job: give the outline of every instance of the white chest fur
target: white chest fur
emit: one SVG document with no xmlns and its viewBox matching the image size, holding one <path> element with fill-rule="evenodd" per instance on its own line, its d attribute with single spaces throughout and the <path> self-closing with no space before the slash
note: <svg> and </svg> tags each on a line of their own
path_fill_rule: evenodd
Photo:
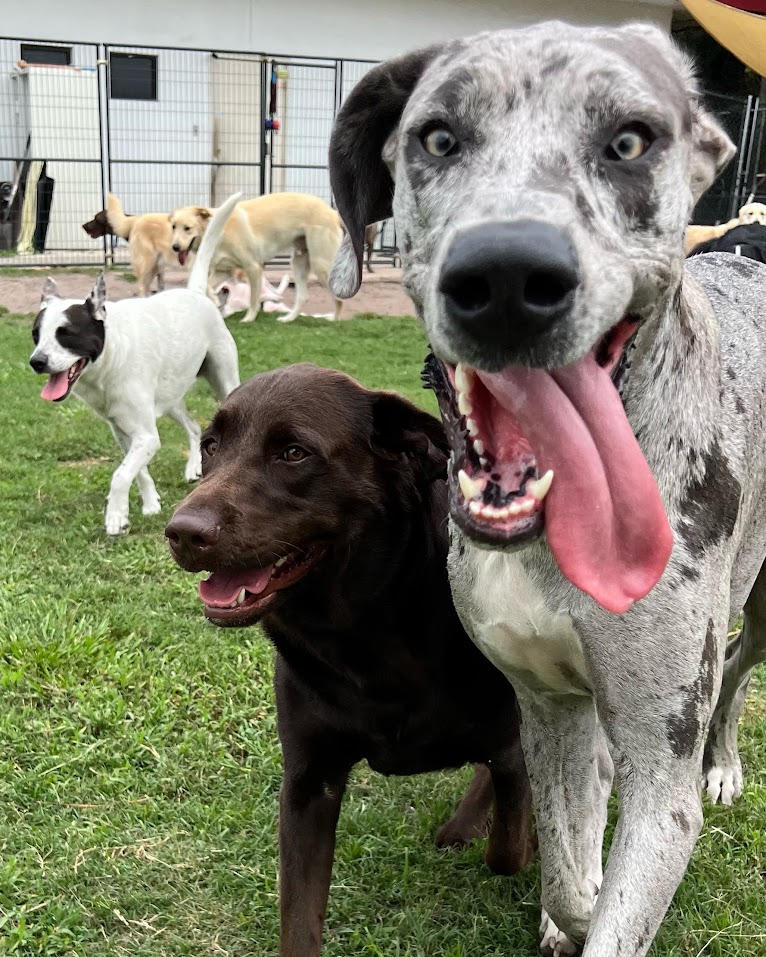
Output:
<svg viewBox="0 0 766 957">
<path fill-rule="evenodd" d="M 464 561 L 470 563 L 471 574 L 455 584 L 456 591 L 469 587 L 472 593 L 457 598 L 462 608 L 470 609 L 470 630 L 478 647 L 509 679 L 523 682 L 542 692 L 557 694 L 591 694 L 581 643 L 568 614 L 552 610 L 516 555 L 479 549 L 469 546 L 465 548 Z"/>
</svg>

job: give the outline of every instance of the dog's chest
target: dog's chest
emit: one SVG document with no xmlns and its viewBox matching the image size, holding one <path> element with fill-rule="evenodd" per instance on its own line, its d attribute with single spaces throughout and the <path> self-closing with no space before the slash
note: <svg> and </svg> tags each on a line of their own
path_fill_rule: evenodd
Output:
<svg viewBox="0 0 766 957">
<path fill-rule="evenodd" d="M 543 593 L 535 584 L 516 555 L 479 549 L 466 545 L 462 558 L 452 565 L 452 581 L 456 604 L 467 628 L 479 648 L 512 682 L 521 683 L 538 693 L 571 694 L 590 694 L 591 690 L 580 640 L 569 615 L 550 608 Z"/>
</svg>

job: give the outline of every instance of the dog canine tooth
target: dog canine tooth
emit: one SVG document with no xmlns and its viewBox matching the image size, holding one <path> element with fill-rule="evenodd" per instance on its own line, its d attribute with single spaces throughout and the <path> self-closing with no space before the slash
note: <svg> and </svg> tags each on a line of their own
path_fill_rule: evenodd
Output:
<svg viewBox="0 0 766 957">
<path fill-rule="evenodd" d="M 467 475 L 467 474 L 462 468 L 458 473 L 458 480 L 462 493 L 467 501 L 478 498 L 483 491 L 484 483 L 473 479 Z"/>
<path fill-rule="evenodd" d="M 472 406 L 468 397 L 464 392 L 458 392 L 458 409 L 461 415 L 468 416 L 472 413 Z"/>
<path fill-rule="evenodd" d="M 275 567 L 278 568 L 282 566 L 287 560 L 287 556 L 283 556 L 275 562 Z"/>
<path fill-rule="evenodd" d="M 240 591 L 232 607 L 236 607 L 244 603 L 246 596 L 246 590 L 243 586 Z"/>
<path fill-rule="evenodd" d="M 543 501 L 551 486 L 554 475 L 553 471 L 549 469 L 542 477 L 535 481 L 526 483 L 526 492 L 528 496 L 531 496 L 539 502 Z"/>
</svg>

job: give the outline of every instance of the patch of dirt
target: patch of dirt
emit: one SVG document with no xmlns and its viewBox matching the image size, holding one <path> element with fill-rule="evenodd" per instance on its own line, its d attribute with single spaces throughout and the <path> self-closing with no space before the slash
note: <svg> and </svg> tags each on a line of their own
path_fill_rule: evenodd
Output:
<svg viewBox="0 0 766 957">
<path fill-rule="evenodd" d="M 85 299 L 95 281 L 92 275 L 69 272 L 58 272 L 54 269 L 40 269 L 39 275 L 4 277 L 0 268 L 0 303 L 13 313 L 37 313 L 44 278 L 49 274 L 54 277 L 62 296 Z M 373 274 L 366 273 L 359 293 L 344 305 L 342 318 L 349 318 L 358 313 L 372 313 L 389 316 L 414 314 L 414 307 L 401 285 L 401 270 L 379 264 Z M 305 310 L 310 313 L 330 313 L 333 308 L 331 295 L 315 281 L 311 279 L 309 300 Z M 117 274 L 109 273 L 107 277 L 108 299 L 117 300 L 136 296 L 138 287 Z M 187 274 L 180 270 L 172 270 L 166 276 L 166 289 L 186 286 Z M 268 270 L 266 276 L 276 286 L 283 273 L 279 270 Z M 284 296 L 288 304 L 292 301 L 293 289 L 288 289 Z"/>
</svg>

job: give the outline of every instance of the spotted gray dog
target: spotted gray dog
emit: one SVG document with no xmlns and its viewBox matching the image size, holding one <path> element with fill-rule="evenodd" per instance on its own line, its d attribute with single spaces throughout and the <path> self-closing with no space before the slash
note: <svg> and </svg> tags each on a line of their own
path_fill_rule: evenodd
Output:
<svg viewBox="0 0 766 957">
<path fill-rule="evenodd" d="M 524 742 L 536 807 L 542 863 L 543 951 L 560 955 L 583 945 L 587 957 L 633 957 L 646 953 L 684 873 L 701 827 L 700 774 L 712 799 L 728 803 L 743 789 L 736 728 L 752 666 L 766 656 L 766 347 L 766 266 L 717 254 L 684 264 L 683 239 L 691 209 L 734 152 L 731 142 L 701 107 L 688 64 L 659 29 L 638 24 L 612 30 L 548 23 L 439 45 L 385 63 L 365 75 L 339 113 L 331 144 L 331 181 L 348 233 L 331 278 L 336 295 L 348 297 L 360 286 L 364 225 L 395 213 L 407 287 L 435 351 L 427 370 L 451 438 L 452 584 L 460 615 L 477 644 L 514 683 L 522 711 Z M 619 821 L 602 880 L 602 840 L 613 775 L 621 803 Z M 728 625 L 744 605 L 742 636 L 726 647 Z"/>
</svg>

